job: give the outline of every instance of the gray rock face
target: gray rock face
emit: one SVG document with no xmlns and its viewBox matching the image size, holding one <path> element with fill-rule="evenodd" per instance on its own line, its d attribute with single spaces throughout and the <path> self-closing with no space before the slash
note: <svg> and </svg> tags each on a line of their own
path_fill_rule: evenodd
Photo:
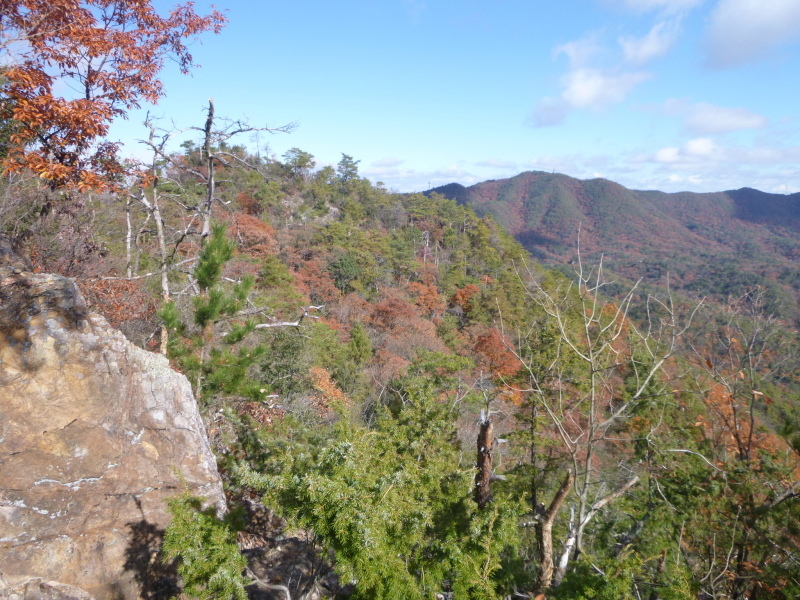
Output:
<svg viewBox="0 0 800 600">
<path fill-rule="evenodd" d="M 59 276 L 31 273 L 23 260 L 12 260 L 0 241 L 0 520 L 0 599 L 39 577 L 49 585 L 64 584 L 82 589 L 98 599 L 156 597 L 159 584 L 151 561 L 168 518 L 165 500 L 186 490 L 224 508 L 224 499 L 220 478 L 188 380 L 171 369 L 166 358 L 135 347 L 98 316 L 89 314 L 73 281 Z"/>
</svg>

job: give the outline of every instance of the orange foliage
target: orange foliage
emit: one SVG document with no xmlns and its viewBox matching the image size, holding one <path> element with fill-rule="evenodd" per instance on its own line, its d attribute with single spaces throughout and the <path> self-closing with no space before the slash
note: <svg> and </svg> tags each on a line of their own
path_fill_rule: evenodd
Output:
<svg viewBox="0 0 800 600">
<path fill-rule="evenodd" d="M 156 304 L 152 297 L 140 287 L 139 282 L 119 279 L 97 280 L 88 279 L 77 281 L 89 308 L 103 315 L 112 327 L 119 327 L 123 322 L 139 320 L 150 320 L 154 317 L 156 310 Z"/>
<path fill-rule="evenodd" d="M 391 331 L 406 328 L 412 320 L 420 319 L 414 306 L 405 300 L 392 293 L 389 297 L 376 304 L 373 308 L 371 319 L 371 324 L 378 329 L 386 331 Z"/>
<path fill-rule="evenodd" d="M 325 304 L 333 302 L 340 297 L 340 293 L 326 269 L 323 268 L 319 260 L 313 259 L 302 263 L 296 273 L 295 280 L 295 286 L 298 292 L 309 298 L 315 303 L 320 303 Z"/>
<path fill-rule="evenodd" d="M 408 285 L 410 293 L 415 296 L 414 300 L 417 307 L 431 318 L 440 318 L 441 313 L 445 310 L 446 306 L 444 300 L 439 293 L 437 287 L 434 285 L 424 283 L 414 282 Z"/>
<path fill-rule="evenodd" d="M 351 293 L 344 297 L 340 302 L 330 306 L 328 312 L 331 317 L 340 323 L 353 325 L 358 322 L 365 322 L 371 313 L 372 307 L 368 302 L 355 293 Z"/>
<path fill-rule="evenodd" d="M 235 257 L 227 262 L 224 267 L 223 276 L 235 280 L 239 280 L 246 276 L 250 276 L 257 279 L 260 269 L 259 265 L 243 257 Z"/>
<path fill-rule="evenodd" d="M 221 213 L 215 216 L 228 223 L 227 235 L 238 243 L 240 251 L 254 258 L 261 258 L 276 254 L 278 247 L 274 228 L 260 219 L 250 215 L 238 213 Z"/>
<path fill-rule="evenodd" d="M 371 374 L 377 385 L 381 386 L 404 371 L 420 350 L 444 352 L 448 350 L 437 335 L 435 323 L 420 316 L 417 309 L 399 289 L 385 288 L 381 290 L 383 299 L 372 307 L 371 315 L 366 321 L 376 335 L 372 338 L 376 352 Z"/>
<path fill-rule="evenodd" d="M 406 360 L 395 354 L 383 349 L 380 349 L 375 352 L 375 358 L 374 362 L 367 370 L 375 386 L 380 389 L 386 383 L 404 373 L 410 364 L 410 361 Z"/>
<path fill-rule="evenodd" d="M 333 380 L 329 372 L 324 368 L 316 366 L 310 369 L 310 375 L 313 386 L 316 391 L 314 398 L 314 402 L 317 411 L 320 416 L 330 415 L 334 410 L 343 408 L 351 405 L 352 403 L 350 399 L 337 385 Z"/>
<path fill-rule="evenodd" d="M 238 204 L 247 215 L 258 216 L 261 211 L 257 200 L 249 194 L 245 192 L 239 192 L 237 199 Z"/>
<path fill-rule="evenodd" d="M 451 300 L 453 304 L 458 306 L 465 310 L 469 310 L 469 304 L 471 299 L 480 292 L 480 288 L 474 284 L 468 284 L 463 288 L 456 291 Z"/>
<path fill-rule="evenodd" d="M 736 399 L 723 384 L 716 384 L 710 390 L 705 400 L 710 413 L 708 418 L 698 417 L 696 425 L 701 428 L 706 438 L 714 441 L 718 448 L 730 455 L 738 455 L 741 459 L 751 461 L 755 467 L 759 454 L 774 456 L 778 453 L 787 451 L 789 447 L 782 438 L 766 430 L 758 416 L 750 413 L 750 399 Z"/>
<path fill-rule="evenodd" d="M 495 328 L 490 328 L 487 332 L 479 336 L 472 349 L 479 355 L 478 365 L 489 371 L 495 377 L 508 377 L 517 373 L 522 365 L 518 359 L 509 349 L 510 341 L 504 339 L 500 331 Z"/>
<path fill-rule="evenodd" d="M 123 169 L 117 158 L 117 144 L 97 142 L 106 136 L 112 120 L 139 106 L 141 100 L 154 104 L 163 94 L 159 73 L 166 60 L 174 60 L 185 73 L 194 64 L 184 41 L 208 30 L 219 31 L 226 19 L 217 10 L 206 16 L 197 16 L 191 3 L 174 7 L 166 18 L 159 16 L 148 0 L 18 0 L 2 2 L 0 13 L 7 50 L 13 44 L 14 59 L 4 74 L 7 80 L 3 91 L 7 100 L 2 117 L 15 120 L 19 127 L 11 137 L 13 147 L 4 162 L 11 171 L 31 170 L 54 188 L 67 187 L 82 191 L 93 188 L 108 189 Z M 72 99 L 58 96 L 53 90 L 57 81 L 63 89 L 76 89 L 79 97 Z"/>
<path fill-rule="evenodd" d="M 250 416 L 264 427 L 270 427 L 276 422 L 282 419 L 285 413 L 284 409 L 275 408 L 270 406 L 266 406 L 259 402 L 245 402 L 240 410 L 240 414 L 246 414 Z"/>
</svg>

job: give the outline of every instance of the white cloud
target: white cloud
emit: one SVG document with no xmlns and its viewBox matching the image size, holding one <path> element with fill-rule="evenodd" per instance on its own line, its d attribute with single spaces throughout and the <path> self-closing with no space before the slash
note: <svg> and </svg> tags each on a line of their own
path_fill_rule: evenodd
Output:
<svg viewBox="0 0 800 600">
<path fill-rule="evenodd" d="M 720 0 L 711 15 L 707 41 L 708 63 L 713 68 L 726 68 L 738 66 L 767 56 L 774 46 L 800 39 L 800 0 Z"/>
<path fill-rule="evenodd" d="M 395 167 L 401 165 L 406 161 L 393 157 L 386 157 L 377 160 L 370 163 L 372 167 Z"/>
<path fill-rule="evenodd" d="M 518 167 L 516 162 L 490 158 L 482 161 L 476 162 L 475 165 L 497 169 L 515 169 Z"/>
<path fill-rule="evenodd" d="M 556 172 L 568 174 L 577 177 L 582 170 L 578 163 L 580 162 L 575 156 L 541 156 L 530 160 L 526 164 L 527 167 L 535 170 Z"/>
<path fill-rule="evenodd" d="M 558 97 L 545 97 L 538 102 L 529 121 L 534 127 L 547 127 L 561 124 L 572 109 L 585 109 L 600 111 L 623 101 L 636 86 L 651 78 L 651 74 L 641 70 L 635 71 L 627 71 L 619 67 L 605 68 L 597 68 L 592 65 L 601 61 L 606 51 L 598 42 L 597 33 L 559 46 L 554 49 L 554 56 L 566 55 L 570 65 L 568 71 L 560 78 L 561 92 Z M 640 49 L 640 55 L 653 49 Z"/>
<path fill-rule="evenodd" d="M 668 192 L 689 190 L 709 192 L 750 187 L 777 193 L 791 193 L 800 191 L 800 146 L 759 145 L 751 146 L 724 144 L 707 136 L 697 136 L 682 144 L 650 151 L 645 154 L 623 156 L 570 154 L 541 156 L 518 164 L 520 170 L 525 169 L 561 173 L 582 179 L 602 176 L 633 189 L 657 189 Z M 487 166 L 507 163 L 498 159 L 488 159 L 470 167 L 460 162 L 428 170 L 399 167 L 369 168 L 363 174 L 372 180 L 384 182 L 389 189 L 407 192 L 420 191 L 453 182 L 468 186 L 498 176 L 482 170 Z"/>
<path fill-rule="evenodd" d="M 655 162 L 664 163 L 675 163 L 679 162 L 680 158 L 680 149 L 675 147 L 667 147 L 659 150 L 655 153 L 653 158 Z"/>
<path fill-rule="evenodd" d="M 395 166 L 371 167 L 363 170 L 361 174 L 374 182 L 380 181 L 384 183 L 388 189 L 403 192 L 419 192 L 449 183 L 456 182 L 466 185 L 470 185 L 486 179 L 463 169 L 458 163 L 433 170 L 419 171 L 412 168 L 399 168 Z"/>
<path fill-rule="evenodd" d="M 767 118 L 744 108 L 719 106 L 707 103 L 691 103 L 682 99 L 669 99 L 664 104 L 664 110 L 667 114 L 681 116 L 684 120 L 684 124 L 687 131 L 694 134 L 715 134 L 746 130 L 761 129 L 767 126 L 769 122 Z"/>
<path fill-rule="evenodd" d="M 560 125 L 565 119 L 569 111 L 569 107 L 562 98 L 545 97 L 537 103 L 530 120 L 530 124 L 536 127 L 546 127 Z"/>
<path fill-rule="evenodd" d="M 708 138 L 698 138 L 687 141 L 681 148 L 673 147 L 669 147 L 661 148 L 653 154 L 651 160 L 657 163 L 670 164 L 674 166 L 679 166 L 694 165 L 699 161 L 716 160 L 721 157 L 718 147 L 712 139 Z"/>
<path fill-rule="evenodd" d="M 765 127 L 769 121 L 763 116 L 742 108 L 728 108 L 702 103 L 694 106 L 686 120 L 686 128 L 695 133 L 722 133 L 750 129 L 759 129 Z"/>
<path fill-rule="evenodd" d="M 618 41 L 623 50 L 627 62 L 636 65 L 643 65 L 653 59 L 665 55 L 671 48 L 677 39 L 680 29 L 678 19 L 658 22 L 645 36 L 638 38 L 627 36 L 620 37 Z"/>
<path fill-rule="evenodd" d="M 570 66 L 574 68 L 583 67 L 590 63 L 599 55 L 603 53 L 604 48 L 598 43 L 598 33 L 592 33 L 586 37 L 566 43 L 555 48 L 553 53 L 556 58 L 561 54 L 565 54 L 570 62 Z"/>
<path fill-rule="evenodd" d="M 651 75 L 645 71 L 630 72 L 583 68 L 578 68 L 570 71 L 561 78 L 563 90 L 559 98 L 545 97 L 537 103 L 530 120 L 533 127 L 544 127 L 561 125 L 571 109 L 587 109 L 595 111 L 601 111 L 615 104 L 622 102 L 637 85 L 649 79 Z"/>
<path fill-rule="evenodd" d="M 696 138 L 698 139 L 689 140 L 684 146 L 684 151 L 686 155 L 694 157 L 710 157 L 714 155 L 716 148 L 714 141 L 709 138 Z"/>
<path fill-rule="evenodd" d="M 603 109 L 610 105 L 622 102 L 634 87 L 652 76 L 647 72 L 611 72 L 597 69 L 579 68 L 571 71 L 562 78 L 564 89 L 562 96 L 563 100 L 572 108 L 587 108 L 597 110 Z"/>
<path fill-rule="evenodd" d="M 648 12 L 658 10 L 667 13 L 676 13 L 690 10 L 705 2 L 705 0 L 610 0 L 612 3 L 624 6 L 626 8 L 639 12 Z"/>
<path fill-rule="evenodd" d="M 667 165 L 672 169 L 713 170 L 735 172 L 746 165 L 769 169 L 789 165 L 795 168 L 800 165 L 800 146 L 775 147 L 757 146 L 753 147 L 737 146 L 721 146 L 709 138 L 696 138 L 686 142 L 680 147 L 665 147 L 648 156 L 641 156 L 631 159 L 636 162 L 649 162 Z"/>
</svg>

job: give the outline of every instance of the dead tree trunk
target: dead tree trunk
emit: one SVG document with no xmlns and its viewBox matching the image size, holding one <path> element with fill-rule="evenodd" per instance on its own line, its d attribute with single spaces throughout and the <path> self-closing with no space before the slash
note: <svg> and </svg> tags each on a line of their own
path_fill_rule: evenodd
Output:
<svg viewBox="0 0 800 600">
<path fill-rule="evenodd" d="M 209 97 L 209 105 L 206 123 L 204 129 L 204 134 L 203 157 L 206 162 L 207 171 L 206 188 L 206 198 L 202 206 L 202 224 L 201 237 L 203 241 L 211 234 L 211 216 L 215 190 L 215 181 L 214 164 L 215 158 L 212 152 L 212 142 L 214 118 L 214 108 L 213 99 Z"/>
<path fill-rule="evenodd" d="M 494 441 L 493 426 L 490 418 L 481 414 L 480 428 L 477 443 L 477 472 L 475 478 L 474 500 L 481 510 L 492 500 L 491 487 L 491 483 L 493 479 L 492 466 L 492 458 Z"/>
</svg>

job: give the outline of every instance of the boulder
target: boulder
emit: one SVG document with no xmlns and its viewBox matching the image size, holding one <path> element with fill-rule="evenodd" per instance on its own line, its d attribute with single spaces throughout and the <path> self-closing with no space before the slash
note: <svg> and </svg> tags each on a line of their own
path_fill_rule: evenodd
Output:
<svg viewBox="0 0 800 600">
<path fill-rule="evenodd" d="M 8 240 L 0 237 L 0 598 L 44 596 L 42 585 L 56 595 L 76 588 L 99 600 L 114 598 L 155 598 L 175 592 L 175 577 L 154 558 L 169 517 L 165 500 L 184 491 L 203 497 L 224 511 L 223 485 L 187 378 L 171 369 L 166 358 L 136 347 L 98 315 L 89 314 L 73 280 L 60 276 L 34 273 Z"/>
</svg>

